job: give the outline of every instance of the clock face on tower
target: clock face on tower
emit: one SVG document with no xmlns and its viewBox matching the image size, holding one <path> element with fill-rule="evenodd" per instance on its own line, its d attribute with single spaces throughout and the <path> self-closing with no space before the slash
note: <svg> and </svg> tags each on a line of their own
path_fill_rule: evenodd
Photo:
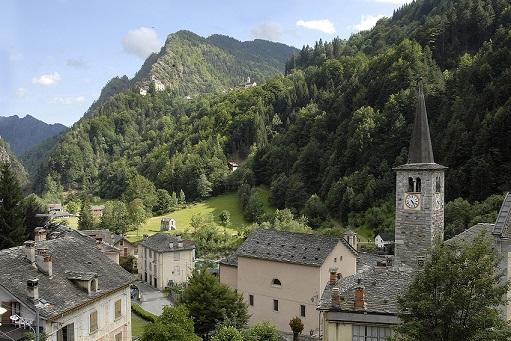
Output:
<svg viewBox="0 0 511 341">
<path fill-rule="evenodd" d="M 405 207 L 409 209 L 416 209 L 419 207 L 420 201 L 419 196 L 416 194 L 406 194 L 405 199 Z"/>
</svg>

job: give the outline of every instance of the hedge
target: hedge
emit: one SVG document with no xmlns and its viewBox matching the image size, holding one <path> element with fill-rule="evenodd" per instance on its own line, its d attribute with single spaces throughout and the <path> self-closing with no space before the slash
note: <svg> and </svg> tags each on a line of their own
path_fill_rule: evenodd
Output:
<svg viewBox="0 0 511 341">
<path fill-rule="evenodd" d="M 138 304 L 133 303 L 131 306 L 132 311 L 141 318 L 147 321 L 151 322 L 155 322 L 158 317 L 158 316 L 155 315 L 145 310 Z"/>
</svg>

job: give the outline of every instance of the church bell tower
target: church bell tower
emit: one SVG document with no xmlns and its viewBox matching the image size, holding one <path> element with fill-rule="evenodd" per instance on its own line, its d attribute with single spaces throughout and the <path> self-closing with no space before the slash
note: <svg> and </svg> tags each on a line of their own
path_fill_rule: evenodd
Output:
<svg viewBox="0 0 511 341">
<path fill-rule="evenodd" d="M 424 259 L 433 245 L 435 238 L 440 237 L 443 241 L 444 229 L 444 173 L 446 168 L 434 162 L 432 147 L 424 96 L 422 80 L 418 80 L 417 89 L 417 104 L 412 135 L 409 149 L 408 162 L 396 168 L 396 202 L 395 225 L 395 256 L 397 261 L 412 267 L 419 267 L 424 263 Z"/>
</svg>

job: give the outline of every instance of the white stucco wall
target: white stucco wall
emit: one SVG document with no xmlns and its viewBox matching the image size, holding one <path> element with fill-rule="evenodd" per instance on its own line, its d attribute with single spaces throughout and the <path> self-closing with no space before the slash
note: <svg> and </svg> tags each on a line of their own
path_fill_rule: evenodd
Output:
<svg viewBox="0 0 511 341">
<path fill-rule="evenodd" d="M 88 341 L 113 341 L 116 334 L 122 333 L 123 340 L 131 340 L 131 306 L 130 291 L 129 286 L 83 307 L 50 321 L 41 320 L 40 324 L 48 336 L 48 341 L 57 341 L 57 336 L 58 330 L 72 323 L 74 324 L 74 334 L 75 340 Z M 89 334 L 89 314 L 95 310 L 98 312 L 98 330 L 92 334 Z M 0 287 L 0 302 L 10 302 L 16 299 Z M 22 306 L 21 311 L 21 316 L 35 320 L 35 313 L 27 308 Z M 115 302 L 121 299 L 121 317 L 115 320 Z"/>
</svg>

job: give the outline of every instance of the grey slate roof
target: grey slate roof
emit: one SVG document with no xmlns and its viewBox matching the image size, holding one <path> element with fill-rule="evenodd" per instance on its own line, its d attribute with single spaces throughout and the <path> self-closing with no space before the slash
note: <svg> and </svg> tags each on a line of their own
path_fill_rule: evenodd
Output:
<svg viewBox="0 0 511 341">
<path fill-rule="evenodd" d="M 357 312 L 354 307 L 355 289 L 361 285 L 364 289 L 365 310 L 357 311 L 362 313 L 385 314 L 397 315 L 399 309 L 398 298 L 410 284 L 414 276 L 414 271 L 410 268 L 388 267 L 372 267 L 348 277 L 338 280 L 335 285 L 328 284 L 323 293 L 320 303 L 319 310 L 353 312 Z M 331 303 L 331 294 L 334 287 L 340 288 L 340 296 L 344 298 L 339 307 L 333 307 Z"/>
<path fill-rule="evenodd" d="M 342 237 L 341 239 L 331 236 L 280 231 L 272 229 L 258 229 L 251 233 L 241 246 L 237 250 L 235 254 L 222 261 L 221 264 L 233 265 L 237 265 L 237 257 L 246 257 L 313 266 L 321 266 L 327 257 L 338 243 L 341 242 L 351 251 L 355 254 L 357 253 Z"/>
<path fill-rule="evenodd" d="M 170 252 L 184 250 L 188 250 L 195 249 L 195 245 L 193 241 L 189 240 L 181 239 L 177 236 L 164 233 L 157 233 L 155 234 L 144 238 L 139 244 L 152 250 L 159 252 Z M 178 248 L 178 242 L 182 241 L 184 247 Z M 173 243 L 173 249 L 170 248 L 170 243 Z"/>
<path fill-rule="evenodd" d="M 234 266 L 237 267 L 238 263 L 238 256 L 236 253 L 232 253 L 220 261 L 219 263 L 222 264 L 230 266 Z"/>
<path fill-rule="evenodd" d="M 94 240 L 63 228 L 59 228 L 52 235 L 55 239 L 37 242 L 35 248 L 42 247 L 47 248 L 52 260 L 53 275 L 51 279 L 46 275 L 40 272 L 32 266 L 25 256 L 24 247 L 16 247 L 0 251 L 0 285 L 23 303 L 34 309 L 34 302 L 27 296 L 26 289 L 28 279 L 39 278 L 39 297 L 49 303 L 39 307 L 41 317 L 51 319 L 70 310 L 89 303 L 102 296 L 123 288 L 133 282 L 133 276 L 104 255 L 97 249 Z M 89 294 L 75 284 L 69 278 L 78 277 L 89 278 L 93 273 L 98 275 L 99 291 L 89 296 Z"/>
<path fill-rule="evenodd" d="M 445 241 L 446 244 L 451 244 L 457 242 L 471 242 L 481 233 L 486 233 L 490 237 L 494 226 L 494 224 L 486 223 L 480 223 L 467 229 L 461 233 Z"/>
</svg>

